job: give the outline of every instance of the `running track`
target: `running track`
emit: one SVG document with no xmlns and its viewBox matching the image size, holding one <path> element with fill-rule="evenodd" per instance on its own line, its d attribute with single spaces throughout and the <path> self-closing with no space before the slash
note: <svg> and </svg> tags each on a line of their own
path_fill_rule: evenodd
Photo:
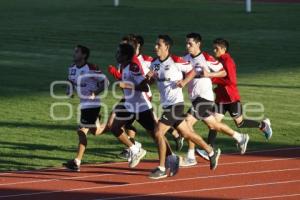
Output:
<svg viewBox="0 0 300 200">
<path fill-rule="evenodd" d="M 63 169 L 53 169 L 34 171 L 0 173 L 0 200 L 5 199 L 19 199 L 44 200 L 53 199 L 57 200 L 64 199 L 80 200 L 84 199 L 93 200 L 138 199 L 149 200 L 157 200 L 172 199 L 176 200 L 215 199 L 300 199 L 300 147 L 295 147 L 291 148 L 254 151 L 243 156 L 235 154 L 222 154 L 220 161 L 219 166 L 215 172 L 209 171 L 209 163 L 199 158 L 199 164 L 196 166 L 179 170 L 179 174 L 174 177 L 158 180 L 150 180 L 147 176 L 152 168 L 157 165 L 157 161 L 152 161 L 142 162 L 136 169 L 129 169 L 126 163 L 114 163 L 90 165 L 83 165 L 80 173 L 66 171 Z"/>
</svg>

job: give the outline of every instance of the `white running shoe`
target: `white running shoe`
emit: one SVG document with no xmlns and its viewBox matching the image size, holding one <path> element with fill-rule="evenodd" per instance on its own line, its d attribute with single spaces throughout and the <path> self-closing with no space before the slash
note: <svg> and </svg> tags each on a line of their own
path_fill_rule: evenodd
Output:
<svg viewBox="0 0 300 200">
<path fill-rule="evenodd" d="M 132 151 L 130 154 L 129 167 L 132 168 L 136 167 L 145 156 L 147 152 L 147 151 L 142 148 L 140 148 L 138 153 L 137 154 L 133 154 Z"/>
<path fill-rule="evenodd" d="M 180 157 L 180 159 L 179 166 L 182 167 L 188 167 L 197 165 L 197 160 L 195 158 L 193 159 L 186 157 Z"/>
<path fill-rule="evenodd" d="M 240 151 L 241 154 L 245 154 L 245 153 L 247 149 L 247 145 L 249 141 L 250 138 L 248 134 L 241 134 L 242 136 L 243 137 L 241 142 L 237 143 L 237 147 Z"/>
<path fill-rule="evenodd" d="M 203 150 L 196 148 L 196 150 L 195 150 L 198 155 L 204 159 L 208 161 L 210 160 L 208 154 L 205 150 Z"/>
</svg>

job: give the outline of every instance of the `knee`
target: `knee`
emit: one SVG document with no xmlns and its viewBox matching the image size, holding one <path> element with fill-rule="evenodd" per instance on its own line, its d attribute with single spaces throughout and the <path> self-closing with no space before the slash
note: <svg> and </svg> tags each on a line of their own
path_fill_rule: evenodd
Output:
<svg viewBox="0 0 300 200">
<path fill-rule="evenodd" d="M 193 131 L 187 132 L 189 131 L 181 131 L 180 134 L 184 139 L 190 139 L 192 133 L 194 133 Z M 195 133 L 195 134 L 196 134 L 197 133 Z"/>
<path fill-rule="evenodd" d="M 208 124 L 208 128 L 211 130 L 214 130 L 219 132 L 222 128 L 222 127 L 221 123 L 220 123 L 216 121 L 216 123 L 212 123 Z"/>
<path fill-rule="evenodd" d="M 125 124 L 125 129 L 129 131 L 131 131 L 135 133 L 137 132 L 136 128 L 131 124 L 127 124 L 126 126 Z"/>
<path fill-rule="evenodd" d="M 239 121 L 235 121 L 235 123 L 238 128 L 242 128 L 244 124 L 244 120 L 241 121 L 237 122 Z"/>
<path fill-rule="evenodd" d="M 155 139 L 158 141 L 160 141 L 164 139 L 164 135 L 162 131 L 158 130 L 155 130 L 154 135 Z"/>
<path fill-rule="evenodd" d="M 121 137 L 120 136 L 123 132 L 123 131 L 122 127 L 115 125 L 111 125 L 111 128 L 110 129 L 113 134 L 117 137 Z"/>
<path fill-rule="evenodd" d="M 85 129 L 79 128 L 77 132 L 79 140 L 79 143 L 85 145 L 83 146 L 87 146 L 87 138 L 86 134 L 87 136 L 87 131 Z"/>
</svg>

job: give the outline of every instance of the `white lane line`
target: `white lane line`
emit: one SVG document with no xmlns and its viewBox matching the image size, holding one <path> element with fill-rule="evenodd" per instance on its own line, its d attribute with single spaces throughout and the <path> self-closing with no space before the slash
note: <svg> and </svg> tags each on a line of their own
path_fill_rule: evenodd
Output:
<svg viewBox="0 0 300 200">
<path fill-rule="evenodd" d="M 0 186 L 6 186 L 23 184 L 36 183 L 42 183 L 55 181 L 72 180 L 88 178 L 91 178 L 105 176 L 116 176 L 116 174 L 108 173 L 107 174 L 95 175 L 82 176 L 70 177 L 64 178 L 42 179 L 31 181 L 14 182 L 10 183 L 6 183 L 0 184 Z M 241 164 L 258 163 L 265 162 L 284 161 L 288 160 L 292 160 L 300 158 L 300 157 L 296 157 L 292 158 L 287 158 L 273 159 L 261 160 L 245 161 L 231 162 L 225 163 L 221 163 L 217 166 L 223 166 Z M 184 170 L 190 169 L 193 168 L 202 168 L 210 166 L 207 164 L 201 164 L 203 165 L 198 165 L 185 168 L 181 168 Z M 137 172 L 126 171 L 122 173 L 134 174 L 141 173 L 137 171 Z"/>
<path fill-rule="evenodd" d="M 67 192 L 82 191 L 97 189 L 117 188 L 121 187 L 136 186 L 150 184 L 164 183 L 168 183 L 182 181 L 186 181 L 199 179 L 216 178 L 220 178 L 234 176 L 250 175 L 257 174 L 272 173 L 276 172 L 276 173 L 280 172 L 293 171 L 300 171 L 300 168 L 286 168 L 288 169 L 274 170 L 258 171 L 239 173 L 226 174 L 220 175 L 202 176 L 187 178 L 175 179 L 171 180 L 153 181 L 154 180 L 150 181 L 136 183 L 122 184 L 114 185 L 102 186 L 98 186 L 82 188 L 69 189 L 65 190 L 46 191 L 42 192 L 26 193 L 17 194 L 7 195 L 0 196 L 0 198 L 18 197 L 23 196 L 30 196 L 37 195 L 50 194 Z"/>
<path fill-rule="evenodd" d="M 16 171 L 10 172 L 4 172 L 0 173 L 0 176 L 4 175 L 13 174 L 30 173 L 34 172 L 35 173 L 49 171 L 65 169 L 66 168 L 60 167 L 56 168 L 45 169 L 33 170 Z M 259 150 L 251 151 L 247 151 L 245 155 L 253 153 L 257 153 L 272 152 L 283 151 L 296 150 L 300 149 L 300 147 L 293 147 L 289 148 L 283 148 L 271 149 Z M 114 165 L 125 164 L 128 162 L 109 162 L 107 163 L 102 163 L 86 164 L 82 166 L 99 166 Z M 221 154 L 224 155 L 235 155 L 240 153 L 224 153 L 226 154 Z"/>
<path fill-rule="evenodd" d="M 296 194 L 289 194 L 283 195 L 269 196 L 257 197 L 251 198 L 241 199 L 244 200 L 251 200 L 266 199 L 272 199 L 276 198 L 289 197 L 300 196 L 300 193 Z"/>
<path fill-rule="evenodd" d="M 105 173 L 107 174 L 93 175 L 81 176 L 77 176 L 62 178 L 45 179 L 41 179 L 32 181 L 26 181 L 18 182 L 8 183 L 0 184 L 0 186 L 6 186 L 22 184 L 37 183 L 53 182 L 58 181 L 71 180 L 75 180 L 89 178 L 108 176 L 113 176 L 117 174 L 109 173 Z M 124 176 L 126 174 L 130 175 L 132 174 L 136 174 L 140 172 L 135 171 L 137 172 L 126 171 L 128 172 L 124 172 Z"/>
<path fill-rule="evenodd" d="M 111 200 L 122 199 L 126 199 L 130 198 L 130 199 L 142 197 L 156 196 L 174 194 L 190 193 L 197 192 L 211 191 L 220 190 L 224 190 L 240 188 L 254 187 L 258 186 L 275 185 L 292 183 L 296 183 L 300 182 L 300 180 L 293 180 L 289 181 L 273 182 L 271 182 L 255 184 L 240 185 L 230 186 L 221 187 L 211 188 L 207 188 L 195 190 L 189 190 L 172 192 L 158 193 L 149 194 L 139 195 L 123 196 L 107 198 L 95 199 L 96 200 Z"/>
<path fill-rule="evenodd" d="M 283 151 L 296 150 L 300 150 L 300 147 L 293 147 L 289 148 L 283 148 L 271 149 L 259 150 L 247 151 L 246 154 L 243 155 L 247 155 L 253 153 L 259 153 L 272 152 Z M 233 153 L 226 153 L 222 155 L 240 155 L 240 153 L 239 152 L 235 152 Z"/>
<path fill-rule="evenodd" d="M 7 172 L 0 173 L 0 176 L 12 174 L 18 174 L 35 173 L 41 173 L 50 171 L 61 170 L 66 169 L 63 167 L 59 167 L 55 168 L 48 168 L 44 169 L 30 170 L 17 171 Z M 99 166 L 116 165 L 125 164 L 128 162 L 109 162 L 107 163 L 101 163 L 85 164 L 81 166 Z"/>
</svg>

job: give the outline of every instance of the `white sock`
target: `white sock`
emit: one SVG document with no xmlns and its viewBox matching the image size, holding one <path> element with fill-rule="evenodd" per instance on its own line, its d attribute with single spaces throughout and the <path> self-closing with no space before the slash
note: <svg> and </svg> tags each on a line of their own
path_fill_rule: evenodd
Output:
<svg viewBox="0 0 300 200">
<path fill-rule="evenodd" d="M 242 135 L 240 133 L 236 132 L 235 131 L 233 137 L 237 142 L 241 142 L 242 140 Z"/>
<path fill-rule="evenodd" d="M 129 147 L 130 151 L 134 154 L 137 154 L 139 152 L 139 148 L 135 145 L 131 145 L 133 146 Z"/>
<path fill-rule="evenodd" d="M 195 149 L 189 149 L 187 154 L 187 158 L 190 159 L 195 159 Z"/>
<path fill-rule="evenodd" d="M 161 171 L 165 171 L 166 169 L 166 168 L 162 166 L 158 166 L 158 167 Z"/>
<path fill-rule="evenodd" d="M 81 164 L 81 160 L 78 159 L 76 158 L 74 159 L 76 164 L 79 166 Z"/>
<path fill-rule="evenodd" d="M 214 155 L 214 150 L 212 150 L 209 154 L 208 152 L 209 157 L 215 156 Z"/>
</svg>

